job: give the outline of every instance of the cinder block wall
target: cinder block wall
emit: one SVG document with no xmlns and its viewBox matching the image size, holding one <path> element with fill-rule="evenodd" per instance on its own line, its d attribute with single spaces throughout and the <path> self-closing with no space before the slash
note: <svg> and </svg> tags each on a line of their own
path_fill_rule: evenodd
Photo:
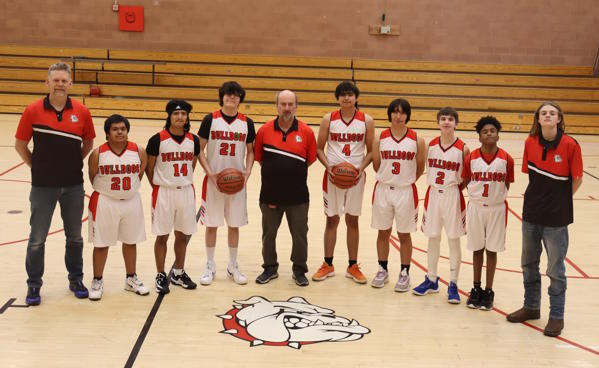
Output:
<svg viewBox="0 0 599 368">
<path fill-rule="evenodd" d="M 277 0 L 142 0 L 118 1 L 123 5 L 141 5 L 145 7 L 145 31 L 141 33 L 118 32 L 118 14 L 111 11 L 113 0 L 1 0 L 0 5 L 0 42 L 48 46 L 90 47 L 204 52 L 356 57 L 386 59 L 428 60 L 541 64 L 592 65 L 599 45 L 599 0 L 479 0 L 307 0 L 299 1 Z M 368 34 L 368 25 L 378 23 L 384 12 L 389 23 L 400 25 L 401 36 L 396 37 L 373 36 Z"/>
</svg>

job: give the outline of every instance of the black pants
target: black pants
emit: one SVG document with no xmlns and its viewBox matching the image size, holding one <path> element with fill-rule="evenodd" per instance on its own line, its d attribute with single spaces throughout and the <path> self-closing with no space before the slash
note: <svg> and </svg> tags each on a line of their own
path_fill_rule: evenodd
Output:
<svg viewBox="0 0 599 368">
<path fill-rule="evenodd" d="M 309 203 L 305 203 L 297 205 L 271 207 L 264 203 L 260 203 L 260 208 L 262 212 L 262 254 L 264 262 L 262 266 L 265 270 L 277 272 L 278 268 L 276 245 L 276 237 L 284 213 L 286 216 L 288 225 L 292 238 L 292 251 L 290 259 L 293 263 L 292 269 L 294 274 L 303 274 L 308 271 L 307 262 L 307 247 L 308 215 Z"/>
</svg>

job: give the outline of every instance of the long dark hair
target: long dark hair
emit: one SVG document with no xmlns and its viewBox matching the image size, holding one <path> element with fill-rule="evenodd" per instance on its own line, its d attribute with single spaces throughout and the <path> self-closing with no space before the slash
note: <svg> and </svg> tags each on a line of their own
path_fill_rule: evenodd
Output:
<svg viewBox="0 0 599 368">
<path fill-rule="evenodd" d="M 558 113 L 558 116 L 560 120 L 557 127 L 561 132 L 565 132 L 565 125 L 563 112 L 560 106 L 555 102 L 551 101 L 547 101 L 542 103 L 538 108 L 535 113 L 532 126 L 530 132 L 530 136 L 539 136 L 541 133 L 541 127 L 539 121 L 540 110 L 545 106 L 551 106 L 557 109 Z"/>
</svg>

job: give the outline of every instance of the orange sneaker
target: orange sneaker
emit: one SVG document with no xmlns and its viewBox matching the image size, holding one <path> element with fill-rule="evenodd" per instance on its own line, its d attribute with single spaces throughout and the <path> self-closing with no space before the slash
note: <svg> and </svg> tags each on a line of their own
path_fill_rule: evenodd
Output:
<svg viewBox="0 0 599 368">
<path fill-rule="evenodd" d="M 368 281 L 361 271 L 358 264 L 355 264 L 349 267 L 348 266 L 346 273 L 346 277 L 351 278 L 357 283 L 364 284 Z"/>
<path fill-rule="evenodd" d="M 329 265 L 325 262 L 323 262 L 323 263 L 319 269 L 311 278 L 315 281 L 322 281 L 326 279 L 327 277 L 331 277 L 335 275 L 334 270 L 334 266 L 330 265 Z"/>
</svg>

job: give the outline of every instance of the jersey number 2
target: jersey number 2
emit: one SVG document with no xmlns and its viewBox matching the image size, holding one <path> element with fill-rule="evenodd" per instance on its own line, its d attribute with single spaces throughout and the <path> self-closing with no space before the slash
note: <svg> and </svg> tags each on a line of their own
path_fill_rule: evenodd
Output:
<svg viewBox="0 0 599 368">
<path fill-rule="evenodd" d="M 439 171 L 438 170 L 437 175 L 435 182 L 436 184 L 443 185 L 444 183 L 445 172 L 441 171 Z"/>
</svg>

